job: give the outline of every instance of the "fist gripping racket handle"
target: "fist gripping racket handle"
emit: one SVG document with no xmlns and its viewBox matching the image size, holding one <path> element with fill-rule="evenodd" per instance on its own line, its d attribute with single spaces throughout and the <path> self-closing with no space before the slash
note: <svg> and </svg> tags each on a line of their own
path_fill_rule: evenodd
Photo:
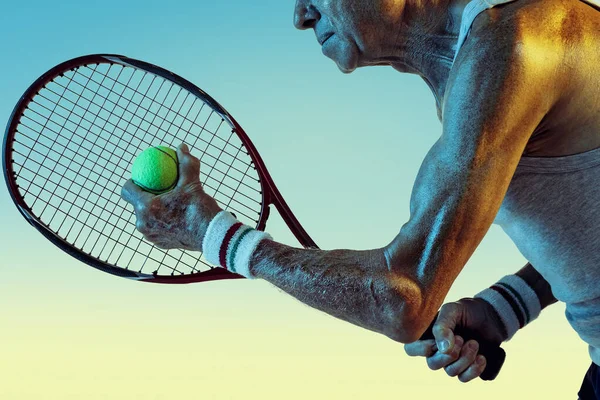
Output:
<svg viewBox="0 0 600 400">
<path fill-rule="evenodd" d="M 502 367 L 506 357 L 506 353 L 499 345 L 493 344 L 484 340 L 474 331 L 469 329 L 457 327 L 454 331 L 454 334 L 464 338 L 465 343 L 469 340 L 476 340 L 479 344 L 479 349 L 478 353 L 484 356 L 487 362 L 486 367 L 480 376 L 481 380 L 490 381 L 496 378 Z M 435 339 L 432 330 L 437 318 L 437 314 L 436 317 L 422 336 L 420 340 L 424 340 Z"/>
</svg>

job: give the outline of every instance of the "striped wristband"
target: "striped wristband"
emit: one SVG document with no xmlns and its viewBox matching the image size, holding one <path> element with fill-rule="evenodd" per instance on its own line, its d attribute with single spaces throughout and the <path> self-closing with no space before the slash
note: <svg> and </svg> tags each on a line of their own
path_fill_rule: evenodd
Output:
<svg viewBox="0 0 600 400">
<path fill-rule="evenodd" d="M 521 278 L 515 275 L 510 275 L 503 278 L 495 284 L 476 295 L 475 298 L 480 298 L 486 301 L 496 310 L 506 329 L 507 337 L 506 341 L 513 337 L 515 333 L 540 315 L 541 311 L 541 306 L 539 298 L 533 289 Z"/>
<path fill-rule="evenodd" d="M 226 211 L 220 211 L 213 219 L 209 225 L 202 244 L 204 258 L 210 263 L 214 265 L 220 266 L 250 279 L 254 278 L 250 272 L 250 258 L 260 242 L 265 239 L 273 240 L 271 236 L 265 232 L 259 231 L 241 223 L 230 213 Z"/>
</svg>

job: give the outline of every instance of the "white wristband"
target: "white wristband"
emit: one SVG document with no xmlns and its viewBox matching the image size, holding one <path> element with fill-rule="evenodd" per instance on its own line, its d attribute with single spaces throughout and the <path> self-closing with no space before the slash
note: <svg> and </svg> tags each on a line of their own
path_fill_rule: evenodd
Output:
<svg viewBox="0 0 600 400">
<path fill-rule="evenodd" d="M 506 329 L 507 333 L 507 340 L 513 337 L 517 331 L 538 317 L 541 312 L 541 305 L 538 297 L 534 290 L 521 278 L 515 275 L 510 275 L 503 278 L 495 284 L 476 295 L 475 298 L 480 298 L 486 301 L 496 310 Z"/>
<path fill-rule="evenodd" d="M 227 211 L 223 210 L 215 216 L 209 225 L 202 244 L 204 258 L 210 263 L 214 265 L 223 267 L 231 271 L 251 279 L 255 277 L 250 273 L 250 260 L 259 243 L 265 239 L 273 240 L 271 236 L 264 232 L 258 231 L 249 226 L 244 225 L 235 218 Z"/>
</svg>

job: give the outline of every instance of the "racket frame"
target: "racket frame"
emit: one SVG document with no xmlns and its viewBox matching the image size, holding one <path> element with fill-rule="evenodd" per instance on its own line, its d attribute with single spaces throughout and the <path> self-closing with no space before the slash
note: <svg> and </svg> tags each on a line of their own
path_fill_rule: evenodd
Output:
<svg viewBox="0 0 600 400">
<path fill-rule="evenodd" d="M 269 205 L 274 205 L 300 244 L 307 248 L 318 248 L 294 215 L 273 181 L 260 155 L 246 133 L 235 119 L 213 98 L 193 83 L 170 71 L 146 62 L 114 54 L 92 54 L 71 59 L 55 66 L 34 81 L 20 98 L 12 112 L 5 132 L 2 149 L 2 160 L 3 172 L 11 198 L 22 216 L 45 237 L 59 248 L 75 258 L 101 271 L 129 279 L 157 283 L 182 284 L 227 279 L 237 279 L 244 278 L 221 267 L 195 273 L 169 276 L 143 273 L 111 265 L 78 249 L 62 238 L 33 214 L 33 212 L 19 193 L 19 187 L 16 182 L 16 174 L 13 168 L 12 145 L 20 120 L 32 99 L 45 85 L 66 72 L 84 65 L 99 64 L 117 64 L 146 71 L 179 85 L 201 99 L 230 124 L 244 145 L 260 178 L 261 192 L 263 199 L 256 229 L 264 231 L 270 210 Z"/>
</svg>

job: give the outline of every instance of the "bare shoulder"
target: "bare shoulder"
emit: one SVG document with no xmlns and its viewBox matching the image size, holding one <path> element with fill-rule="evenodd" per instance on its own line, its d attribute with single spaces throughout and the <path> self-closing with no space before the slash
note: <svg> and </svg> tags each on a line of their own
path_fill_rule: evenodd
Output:
<svg viewBox="0 0 600 400">
<path fill-rule="evenodd" d="M 573 148 L 573 143 L 584 143 L 592 149 L 600 145 L 598 130 L 590 127 L 600 125 L 600 117 L 597 112 L 600 107 L 600 99 L 597 95 L 597 88 L 600 84 L 600 10 L 581 0 L 519 0 L 498 6 L 481 13 L 474 21 L 471 32 L 459 54 L 447 83 L 450 90 L 461 70 L 482 68 L 492 70 L 485 78 L 498 80 L 496 88 L 499 94 L 508 92 L 517 87 L 533 89 L 533 85 L 544 85 L 544 90 L 539 92 L 543 99 L 552 103 L 550 110 L 534 131 L 527 152 L 538 153 L 543 155 L 569 153 L 586 148 Z M 589 126 L 583 126 L 575 121 L 590 121 Z"/>
<path fill-rule="evenodd" d="M 466 107 L 486 108 L 484 112 L 493 112 L 489 108 L 509 97 L 512 102 L 519 101 L 521 106 L 526 106 L 525 101 L 544 102 L 544 108 L 549 109 L 558 96 L 561 90 L 557 80 L 559 67 L 564 57 L 564 46 L 557 47 L 561 40 L 550 34 L 540 34 L 540 26 L 546 23 L 540 19 L 540 13 L 547 19 L 554 13 L 550 11 L 542 11 L 541 0 L 519 0 L 494 7 L 479 14 L 473 22 L 470 33 L 459 52 L 450 72 L 444 98 L 444 110 L 449 102 L 455 103 L 460 102 Z M 532 98 L 532 92 L 536 92 L 539 98 Z M 543 0 L 553 4 L 555 0 Z M 467 96 L 469 101 L 461 102 Z M 479 102 L 473 101 L 479 97 Z"/>
<path fill-rule="evenodd" d="M 479 14 L 473 23 L 470 34 L 464 46 L 484 50 L 489 46 L 493 46 L 499 55 L 516 57 L 534 68 L 565 71 L 575 67 L 584 74 L 592 71 L 596 76 L 600 69 L 600 7 L 591 5 L 582 0 L 519 0 L 493 7 Z M 498 57 L 495 62 L 509 61 Z M 573 75 L 567 80 L 572 83 Z M 469 52 L 476 57 L 476 52 Z"/>
</svg>

